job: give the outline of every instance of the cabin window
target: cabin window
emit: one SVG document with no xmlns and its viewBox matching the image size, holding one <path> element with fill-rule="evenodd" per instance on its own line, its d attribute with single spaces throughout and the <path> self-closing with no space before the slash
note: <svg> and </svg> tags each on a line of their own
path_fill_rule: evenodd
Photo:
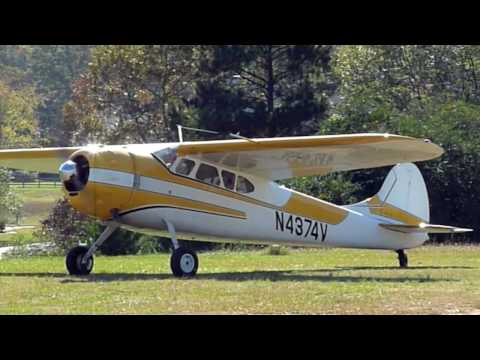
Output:
<svg viewBox="0 0 480 360">
<path fill-rule="evenodd" d="M 232 173 L 228 171 L 223 170 L 222 173 L 222 177 L 225 188 L 232 190 L 234 189 L 235 181 L 235 174 Z"/>
<path fill-rule="evenodd" d="M 250 193 L 254 191 L 254 187 L 252 183 L 247 179 L 241 176 L 238 176 L 237 180 L 237 184 L 236 188 L 237 192 L 242 193 Z"/>
<path fill-rule="evenodd" d="M 218 171 L 215 167 L 201 163 L 197 171 L 196 178 L 204 182 L 212 185 L 219 186 L 221 182 L 220 179 Z"/>
<path fill-rule="evenodd" d="M 195 165 L 195 162 L 189 159 L 181 159 L 179 163 L 177 165 L 175 171 L 176 173 L 181 175 L 188 176 L 191 172 Z"/>
</svg>

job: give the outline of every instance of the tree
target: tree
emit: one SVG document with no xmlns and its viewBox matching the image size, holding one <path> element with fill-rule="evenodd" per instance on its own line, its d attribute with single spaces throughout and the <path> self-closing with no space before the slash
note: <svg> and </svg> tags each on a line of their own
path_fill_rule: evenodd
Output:
<svg viewBox="0 0 480 360">
<path fill-rule="evenodd" d="M 348 108 L 357 113 L 364 113 L 374 110 L 380 106 L 389 106 L 400 112 L 413 112 L 424 113 L 423 101 L 427 101 L 431 98 L 435 98 L 439 101 L 460 100 L 479 104 L 480 98 L 478 73 L 480 62 L 480 46 L 446 45 L 431 46 L 423 45 L 406 45 L 402 46 L 382 45 L 378 46 L 343 46 L 339 48 L 334 57 L 334 73 L 342 84 L 338 92 L 340 110 L 344 112 Z"/>
<path fill-rule="evenodd" d="M 70 99 L 72 91 L 71 87 L 72 83 L 85 69 L 89 59 L 91 47 L 82 45 L 37 45 L 33 46 L 23 45 L 2 45 L 0 49 L 0 81 L 14 91 L 35 93 L 34 104 L 34 109 L 39 120 L 39 127 L 40 135 L 38 139 L 39 145 L 62 146 L 67 144 L 64 134 L 63 123 L 63 106 Z"/>
<path fill-rule="evenodd" d="M 11 190 L 9 185 L 10 181 L 10 173 L 6 169 L 0 168 L 0 231 L 4 230 L 7 223 L 14 220 L 17 222 L 21 214 L 23 206 L 22 200 L 13 192 Z"/>
<path fill-rule="evenodd" d="M 32 88 L 24 88 L 21 90 L 14 90 L 0 81 L 0 147 L 4 148 L 15 147 L 27 147 L 32 146 L 36 143 L 37 135 L 37 120 L 35 110 L 38 103 L 38 99 Z"/>
<path fill-rule="evenodd" d="M 98 140 L 112 143 L 129 142 L 145 142 L 166 141 L 176 139 L 174 123 L 189 123 L 192 117 L 187 104 L 194 94 L 194 81 L 196 74 L 198 52 L 194 46 L 182 45 L 126 45 L 122 46 L 99 46 L 93 51 L 91 64 L 88 73 L 76 82 L 73 101 L 65 108 L 67 119 L 70 124 L 74 141 L 84 141 Z"/>
<path fill-rule="evenodd" d="M 333 89 L 328 77 L 331 47 L 318 45 L 301 46 L 285 45 L 226 45 L 202 47 L 202 66 L 203 79 L 199 82 L 195 104 L 199 110 L 199 122 L 202 127 L 225 131 L 239 131 L 248 136 L 263 136 L 302 135 L 315 133 L 318 123 L 325 115 L 327 108 L 327 95 Z"/>
<path fill-rule="evenodd" d="M 63 106 L 71 99 L 72 93 L 72 84 L 87 67 L 90 58 L 91 46 L 81 45 L 37 45 L 32 47 L 32 52 L 29 64 L 32 80 L 37 93 L 41 99 L 38 109 L 39 122 L 41 133 L 42 144 L 46 146 L 67 146 L 69 140 L 65 135 L 64 121 L 63 116 Z"/>
<path fill-rule="evenodd" d="M 337 96 L 337 103 L 329 119 L 322 123 L 320 134 L 330 134 L 364 132 L 387 132 L 429 139 L 445 148 L 445 154 L 439 159 L 419 164 L 429 190 L 432 222 L 457 225 L 463 227 L 476 227 L 480 224 L 475 212 L 480 203 L 477 195 L 480 187 L 477 154 L 479 150 L 480 119 L 479 94 L 476 85 L 477 68 L 480 55 L 476 46 L 345 46 L 336 53 L 334 72 L 341 82 Z M 372 196 L 380 188 L 388 169 L 373 169 L 345 174 L 351 182 L 362 185 L 362 197 Z M 480 239 L 475 232 L 464 237 L 471 239 Z"/>
<path fill-rule="evenodd" d="M 0 45 L 0 81 L 11 88 L 15 90 L 34 85 L 32 83 L 31 73 L 29 66 L 32 54 L 32 47 L 25 45 Z"/>
</svg>

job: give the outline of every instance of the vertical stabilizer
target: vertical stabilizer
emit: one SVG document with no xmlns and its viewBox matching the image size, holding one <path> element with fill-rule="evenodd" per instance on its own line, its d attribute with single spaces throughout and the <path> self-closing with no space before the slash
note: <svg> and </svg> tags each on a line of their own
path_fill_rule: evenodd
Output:
<svg viewBox="0 0 480 360">
<path fill-rule="evenodd" d="M 428 194 L 423 177 L 417 166 L 411 163 L 397 164 L 389 173 L 377 195 L 369 200 L 370 213 L 402 222 L 408 224 L 428 223 L 430 219 Z"/>
</svg>

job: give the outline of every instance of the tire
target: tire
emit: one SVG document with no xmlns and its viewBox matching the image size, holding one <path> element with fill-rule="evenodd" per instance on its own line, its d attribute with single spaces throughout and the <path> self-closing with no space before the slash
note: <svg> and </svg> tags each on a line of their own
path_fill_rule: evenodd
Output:
<svg viewBox="0 0 480 360">
<path fill-rule="evenodd" d="M 174 276 L 179 277 L 192 277 L 196 275 L 198 268 L 199 263 L 198 258 L 195 252 L 191 250 L 184 248 L 179 248 L 174 250 L 170 260 L 171 269 Z"/>
<path fill-rule="evenodd" d="M 400 268 L 408 268 L 408 258 L 406 254 L 402 251 L 402 252 L 398 254 L 398 256 Z"/>
<path fill-rule="evenodd" d="M 90 256 L 86 263 L 82 265 L 82 260 L 84 256 L 88 251 L 88 248 L 83 246 L 78 246 L 71 249 L 66 257 L 66 267 L 70 275 L 80 276 L 85 275 L 89 275 L 92 270 L 94 265 L 94 261 L 93 256 Z"/>
</svg>

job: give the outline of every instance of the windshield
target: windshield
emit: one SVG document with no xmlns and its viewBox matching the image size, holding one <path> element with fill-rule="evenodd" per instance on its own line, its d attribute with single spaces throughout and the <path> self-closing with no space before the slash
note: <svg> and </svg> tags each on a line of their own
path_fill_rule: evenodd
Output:
<svg viewBox="0 0 480 360">
<path fill-rule="evenodd" d="M 174 163 L 177 158 L 177 148 L 168 147 L 153 153 L 154 156 L 158 159 L 168 168 L 170 168 Z"/>
</svg>

